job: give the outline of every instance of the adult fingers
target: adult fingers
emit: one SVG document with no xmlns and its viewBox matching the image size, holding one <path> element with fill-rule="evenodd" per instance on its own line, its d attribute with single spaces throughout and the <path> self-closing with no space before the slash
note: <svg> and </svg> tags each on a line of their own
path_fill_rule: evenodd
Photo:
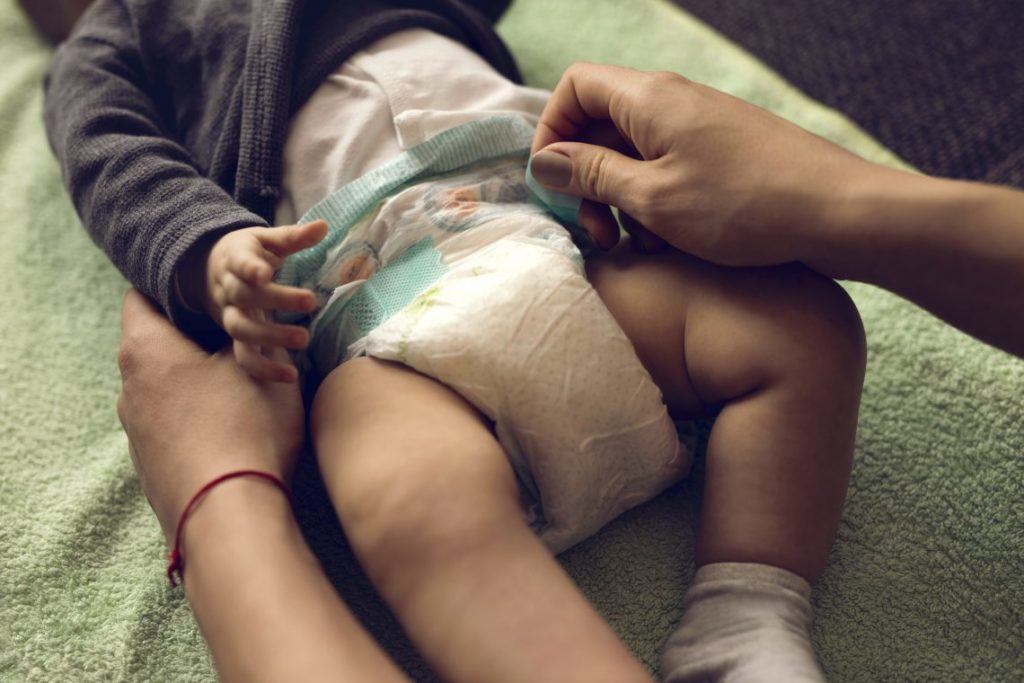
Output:
<svg viewBox="0 0 1024 683">
<path fill-rule="evenodd" d="M 576 221 L 589 232 L 598 246 L 606 251 L 618 243 L 620 235 L 619 225 L 608 205 L 584 198 Z M 625 139 L 611 120 L 592 121 L 581 132 L 579 141 L 611 149 L 633 158 L 639 159 L 640 155 L 630 142 Z"/>
<path fill-rule="evenodd" d="M 568 141 L 581 142 L 608 148 L 639 160 L 641 156 L 632 143 L 624 137 L 615 123 L 609 120 L 592 121 L 581 131 L 578 139 Z"/>
<path fill-rule="evenodd" d="M 619 226 L 608 205 L 595 202 L 585 199 L 581 204 L 577 217 L 577 221 L 591 236 L 599 248 L 607 250 L 613 247 L 618 243 L 620 235 Z"/>
<path fill-rule="evenodd" d="M 282 258 L 317 244 L 328 234 L 328 224 L 322 220 L 317 220 L 310 223 L 272 228 L 268 228 L 259 233 L 259 239 L 263 247 L 277 256 Z"/>
<path fill-rule="evenodd" d="M 655 253 L 660 251 L 667 246 L 667 242 L 649 230 L 633 217 L 624 211 L 620 211 L 620 219 L 625 230 L 630 234 L 633 239 L 633 246 L 642 253 Z"/>
<path fill-rule="evenodd" d="M 251 285 L 229 272 L 221 278 L 217 301 L 222 307 L 233 305 L 243 309 L 258 309 L 306 312 L 315 308 L 315 296 L 310 290 L 273 283 L 257 286 Z"/>
<path fill-rule="evenodd" d="M 583 132 L 595 121 L 607 120 L 618 121 L 622 116 L 622 93 L 636 80 L 638 71 L 624 67 L 587 63 L 577 63 L 570 66 L 559 81 L 541 115 L 531 149 L 531 155 L 556 142 L 582 139 Z"/>
<path fill-rule="evenodd" d="M 260 346 L 302 349 L 308 344 L 309 338 L 308 332 L 304 328 L 297 326 L 277 324 L 262 320 L 254 319 L 236 306 L 228 306 L 224 308 L 223 319 L 224 328 L 232 338 L 247 343 Z"/>
<path fill-rule="evenodd" d="M 246 343 L 235 339 L 233 345 L 234 354 L 238 364 L 257 380 L 277 382 L 297 382 L 297 372 L 294 366 L 286 362 L 271 360 L 261 353 L 258 346 Z"/>
<path fill-rule="evenodd" d="M 533 174 L 537 181 L 552 189 L 602 203 L 616 206 L 628 212 L 636 213 L 635 209 L 641 208 L 641 197 L 636 190 L 641 187 L 644 176 L 654 171 L 641 161 L 606 147 L 581 143 L 560 142 L 545 148 L 533 156 L 531 166 Z"/>
</svg>

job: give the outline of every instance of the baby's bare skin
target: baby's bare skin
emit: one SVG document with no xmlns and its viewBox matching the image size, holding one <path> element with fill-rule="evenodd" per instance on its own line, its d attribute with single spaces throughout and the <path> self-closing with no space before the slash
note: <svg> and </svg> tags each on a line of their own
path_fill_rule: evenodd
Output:
<svg viewBox="0 0 1024 683">
<path fill-rule="evenodd" d="M 306 224 L 270 228 L 254 227 L 229 232 L 211 243 L 198 245 L 186 258 L 181 286 L 186 301 L 194 308 L 203 310 L 232 337 L 234 355 L 239 364 L 256 379 L 283 382 L 296 382 L 298 377 L 294 366 L 285 359 L 272 355 L 275 349 L 304 349 L 309 343 L 309 332 L 303 327 L 272 322 L 275 311 L 311 311 L 315 305 L 314 295 L 310 290 L 273 283 L 273 275 L 287 256 L 317 244 L 327 235 L 328 225 L 319 219 Z"/>
<path fill-rule="evenodd" d="M 553 144 L 580 169 L 610 172 L 604 181 L 574 172 L 571 190 L 630 210 L 645 222 L 625 221 L 638 234 L 651 238 L 648 228 L 675 245 L 714 260 L 747 264 L 800 259 L 826 274 L 861 278 L 901 293 L 971 333 L 1021 355 L 1020 298 L 992 295 L 1021 288 L 1020 204 L 1024 195 L 1007 189 L 924 178 L 873 167 L 727 96 L 662 73 L 654 85 L 630 70 L 617 79 L 584 65 L 574 68 L 579 87 L 559 89 L 586 98 L 617 82 L 636 85 L 649 95 L 686 89 L 690 115 L 676 117 L 669 138 L 704 144 L 678 164 L 652 162 L 647 167 L 678 175 L 679 184 L 660 183 L 641 193 L 614 181 L 613 165 L 594 162 L 596 150 L 559 143 L 590 118 L 554 99 L 548 115 L 569 128 L 537 140 L 534 151 Z M 856 314 L 835 286 L 793 266 L 767 271 L 726 271 L 674 253 L 643 261 L 623 249 L 590 262 L 592 280 L 678 415 L 697 414 L 717 405 L 722 408 L 710 443 L 698 551 L 700 564 L 742 558 L 787 567 L 810 579 L 820 570 L 842 505 L 863 367 L 863 340 Z M 386 408 L 341 401 L 348 393 L 381 402 L 375 382 L 402 377 L 437 398 L 447 389 L 406 369 L 361 360 L 336 369 L 317 398 L 319 417 L 314 416 L 320 460 L 343 520 L 372 575 L 434 665 L 461 681 L 490 663 L 485 680 L 502 680 L 522 671 L 517 661 L 582 653 L 626 681 L 641 675 L 549 559 L 542 559 L 520 527 L 509 526 L 509 467 L 471 409 L 455 402 L 422 405 L 448 414 L 430 422 L 442 455 L 453 437 L 474 437 L 455 445 L 480 445 L 476 458 L 439 458 L 409 472 L 409 453 L 430 453 L 421 440 L 411 442 Z M 482 541 L 467 549 L 463 528 L 431 524 L 429 536 L 422 529 L 428 514 L 403 505 L 377 506 L 380 490 L 429 508 L 431 501 L 468 508 L 459 522 L 480 524 L 468 538 Z M 484 569 L 505 551 L 496 538 L 508 539 L 536 569 L 492 577 Z M 305 643 L 325 643 L 300 610 L 263 615 L 269 622 L 305 629 Z M 619 234 L 609 215 L 589 203 L 584 213 L 598 239 Z M 750 176 L 775 167 L 779 156 L 766 141 L 782 147 L 807 174 Z M 507 635 L 519 647 L 532 632 L 539 638 L 496 658 L 487 646 Z M 567 618 L 580 629 L 546 642 L 547 626 Z M 704 207 L 718 211 L 720 220 L 681 220 L 682 212 Z M 493 495 L 484 502 L 466 482 L 442 474 L 471 476 Z M 506 606 L 502 620 L 470 598 L 482 596 Z M 225 609 L 224 633 L 245 630 L 245 621 Z M 556 680 L 593 680 L 601 673 L 585 667 Z M 196 610 L 214 609 L 217 595 L 195 595 Z M 722 136 L 717 143 L 697 124 L 710 118 Z M 210 573 L 224 581 L 232 567 L 214 562 Z M 665 124 L 667 107 L 639 107 Z M 439 625 L 457 624 L 456 640 L 446 641 Z M 328 419 L 353 422 L 351 432 L 332 429 Z M 572 608 L 550 622 L 555 600 Z M 843 212 L 822 211 L 839 197 L 845 198 Z M 444 607 L 428 624 L 424 605 Z M 642 186 L 650 175 L 627 173 Z M 454 562 L 453 575 L 437 569 Z M 685 192 L 696 182 L 705 192 Z M 403 565 L 401 552 L 416 559 Z M 216 651 L 218 640 L 204 631 Z"/>
<path fill-rule="evenodd" d="M 823 568 L 840 518 L 851 465 L 866 353 L 863 327 L 853 302 L 837 284 L 798 265 L 753 269 L 722 268 L 672 250 L 646 257 L 622 244 L 609 254 L 591 259 L 587 266 L 591 282 L 633 343 L 641 359 L 663 392 L 671 414 L 680 419 L 719 411 L 708 444 L 704 494 L 697 547 L 697 565 L 719 562 L 757 562 L 787 569 L 813 583 Z"/>
<path fill-rule="evenodd" d="M 548 187 L 586 198 L 581 218 L 601 245 L 615 244 L 619 231 L 607 206 L 616 206 L 627 216 L 626 227 L 648 242 L 666 244 L 721 265 L 746 266 L 801 262 L 825 276 L 873 283 L 906 298 L 967 333 L 1018 356 L 1024 357 L 1024 298 L 1005 294 L 1024 290 L 1024 192 L 1013 188 L 926 176 L 871 163 L 771 113 L 722 92 L 669 72 L 643 72 L 619 66 L 577 63 L 567 69 L 543 112 L 532 148 L 534 175 Z"/>
<path fill-rule="evenodd" d="M 313 405 L 311 428 L 323 477 L 348 537 L 367 572 L 429 662 L 444 679 L 458 681 L 636 681 L 649 679 L 522 519 L 515 475 L 483 416 L 448 388 L 403 366 L 362 357 L 343 364 L 323 381 Z M 799 266 L 757 270 L 727 270 L 675 252 L 649 257 L 639 255 L 626 243 L 587 262 L 590 280 L 633 344 L 676 418 L 699 417 L 720 409 L 708 447 L 705 488 L 696 562 L 758 562 L 788 569 L 811 581 L 821 572 L 840 517 L 850 467 L 865 357 L 863 330 L 851 301 L 836 284 Z"/>
</svg>

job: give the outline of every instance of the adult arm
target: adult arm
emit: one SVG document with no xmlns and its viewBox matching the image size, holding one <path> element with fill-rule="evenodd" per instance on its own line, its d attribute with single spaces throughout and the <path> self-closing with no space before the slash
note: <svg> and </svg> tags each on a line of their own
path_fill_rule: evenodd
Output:
<svg viewBox="0 0 1024 683">
<path fill-rule="evenodd" d="M 184 589 L 221 679 L 228 681 L 335 680 L 397 681 L 405 678 L 354 619 L 330 584 L 304 540 L 286 498 L 276 487 L 257 477 L 239 477 L 219 484 L 202 497 L 184 523 Z M 295 385 L 254 382 L 226 350 L 211 356 L 183 336 L 136 290 L 129 291 L 123 306 L 120 360 L 123 384 L 117 410 L 129 438 L 130 452 L 144 491 L 159 520 L 169 545 L 173 545 L 177 519 L 192 494 L 208 481 L 233 469 L 259 469 L 289 481 L 305 435 L 301 397 Z"/>
<path fill-rule="evenodd" d="M 266 225 L 266 221 L 237 204 L 221 187 L 201 174 L 192 156 L 172 135 L 174 121 L 169 104 L 158 100 L 160 74 L 149 74 L 130 11 L 121 0 L 97 0 L 78 22 L 70 38 L 58 49 L 45 83 L 44 117 L 50 142 L 56 153 L 73 202 L 91 237 L 132 284 L 157 302 L 179 326 L 203 337 L 215 335 L 216 327 L 205 314 L 190 313 L 175 289 L 176 276 L 199 245 L 209 245 L 213 237 L 238 228 Z M 201 282 L 201 269 L 182 279 L 183 283 Z"/>
<path fill-rule="evenodd" d="M 1005 187 L 928 177 L 871 165 L 852 174 L 838 201 L 840 205 L 815 222 L 793 227 L 795 241 L 803 244 L 797 258 L 827 276 L 871 283 L 901 295 L 970 335 L 1024 358 L 1024 192 Z"/>
<path fill-rule="evenodd" d="M 639 235 L 641 244 L 652 245 L 651 232 L 678 248 L 722 265 L 751 266 L 800 261 L 826 275 L 873 283 L 905 297 L 972 335 L 1017 355 L 1024 356 L 1024 246 L 1024 193 L 1008 188 L 928 177 L 874 165 L 758 107 L 670 72 L 647 73 L 611 66 L 577 63 L 566 72 L 543 113 L 533 147 L 535 176 L 549 187 L 588 198 L 581 218 L 600 245 L 608 247 L 618 239 L 618 230 L 605 205 L 617 206 L 625 216 L 624 225 Z"/>
</svg>

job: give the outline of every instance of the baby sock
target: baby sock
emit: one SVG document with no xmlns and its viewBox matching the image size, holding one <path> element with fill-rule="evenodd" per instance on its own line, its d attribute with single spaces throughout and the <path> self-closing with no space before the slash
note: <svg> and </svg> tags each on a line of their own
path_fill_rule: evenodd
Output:
<svg viewBox="0 0 1024 683">
<path fill-rule="evenodd" d="M 811 587 L 803 578 L 789 571 L 768 565 L 752 563 L 716 563 L 700 567 L 685 598 L 685 611 L 680 625 L 668 641 L 662 659 L 662 672 L 666 683 L 681 683 L 715 681 L 732 683 L 797 682 L 823 682 L 825 678 L 816 661 L 810 641 L 811 608 L 809 599 Z"/>
</svg>

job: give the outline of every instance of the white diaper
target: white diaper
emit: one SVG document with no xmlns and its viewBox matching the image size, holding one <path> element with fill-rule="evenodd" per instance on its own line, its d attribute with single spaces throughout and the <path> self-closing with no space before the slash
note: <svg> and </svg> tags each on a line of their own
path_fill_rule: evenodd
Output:
<svg viewBox="0 0 1024 683">
<path fill-rule="evenodd" d="M 357 347 L 370 356 L 401 362 L 452 387 L 494 422 L 497 436 L 529 495 L 529 519 L 553 552 L 560 552 L 590 535 L 624 511 L 649 499 L 688 473 L 690 452 L 682 445 L 657 388 L 641 364 L 630 343 L 583 274 L 566 235 L 543 240 L 523 230 L 464 258 L 412 303 L 369 334 Z"/>
<path fill-rule="evenodd" d="M 290 122 L 283 167 L 284 192 L 277 210 L 278 225 L 324 218 L 331 230 L 322 244 L 288 258 L 278 280 L 315 290 L 319 304 L 313 317 L 281 316 L 287 321 L 310 325 L 311 345 L 296 361 L 311 386 L 346 359 L 361 353 L 402 362 L 451 386 L 495 422 L 495 431 L 521 480 L 528 519 L 556 553 L 586 537 L 622 511 L 652 497 L 688 472 L 691 451 L 680 444 L 657 389 L 625 336 L 586 281 L 581 255 L 566 230 L 536 203 L 525 184 L 524 171 L 535 125 L 549 93 L 508 82 L 467 46 L 430 31 L 415 29 L 389 35 L 356 54 L 330 76 Z"/>
<path fill-rule="evenodd" d="M 469 123 L 440 135 L 332 194 L 303 219 L 327 218 L 332 230 L 321 245 L 289 258 L 279 277 L 284 283 L 314 289 L 319 306 L 309 323 L 312 343 L 298 360 L 305 377 L 321 378 L 348 358 L 364 355 L 400 362 L 451 387 L 495 423 L 495 432 L 521 482 L 528 520 L 555 553 L 589 536 L 622 512 L 651 498 L 687 474 L 692 452 L 680 439 L 656 385 L 642 365 L 632 345 L 585 277 L 583 258 L 568 230 L 535 202 L 525 184 L 526 149 L 533 129 L 513 116 Z"/>
</svg>

